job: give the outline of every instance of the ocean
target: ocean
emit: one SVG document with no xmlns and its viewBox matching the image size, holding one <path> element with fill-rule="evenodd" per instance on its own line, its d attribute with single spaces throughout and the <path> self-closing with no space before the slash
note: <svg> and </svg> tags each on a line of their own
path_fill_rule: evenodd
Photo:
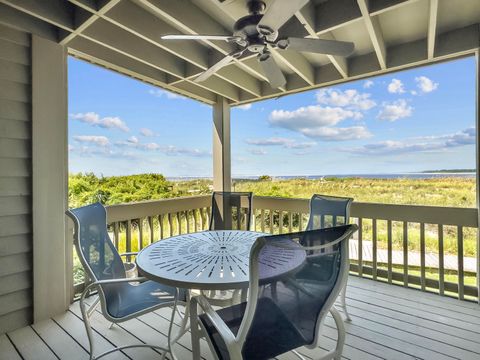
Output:
<svg viewBox="0 0 480 360">
<path fill-rule="evenodd" d="M 338 174 L 316 175 L 296 175 L 276 176 L 272 176 L 273 179 L 281 180 L 285 180 L 299 178 L 304 178 L 313 180 L 317 179 L 332 178 L 358 178 L 381 179 L 397 179 L 401 178 L 416 179 L 422 179 L 443 178 L 447 177 L 452 178 L 475 178 L 475 173 L 470 172 L 468 173 L 397 173 L 375 174 Z M 186 176 L 184 177 L 167 177 L 168 180 L 175 181 L 187 180 L 206 179 L 212 179 L 212 177 L 206 177 Z M 253 180 L 258 179 L 259 176 L 243 176 L 233 176 L 233 180 Z"/>
</svg>

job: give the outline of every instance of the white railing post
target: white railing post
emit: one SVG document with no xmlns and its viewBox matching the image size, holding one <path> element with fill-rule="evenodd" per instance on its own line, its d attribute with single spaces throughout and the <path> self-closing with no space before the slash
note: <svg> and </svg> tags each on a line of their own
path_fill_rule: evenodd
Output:
<svg viewBox="0 0 480 360">
<path fill-rule="evenodd" d="M 478 221 L 477 226 L 477 244 L 476 248 L 477 272 L 477 281 L 478 301 L 480 305 L 480 259 L 480 176 L 479 172 L 480 168 L 480 50 L 477 50 L 476 55 L 476 197 L 477 217 Z"/>
<path fill-rule="evenodd" d="M 217 102 L 213 107 L 213 186 L 215 191 L 231 191 L 231 158 L 230 135 L 230 107 L 226 99 L 220 96 L 217 98 Z"/>
</svg>

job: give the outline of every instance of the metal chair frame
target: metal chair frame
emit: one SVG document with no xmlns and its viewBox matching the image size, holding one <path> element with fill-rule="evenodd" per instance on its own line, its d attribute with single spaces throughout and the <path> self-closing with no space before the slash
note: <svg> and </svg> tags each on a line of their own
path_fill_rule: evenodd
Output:
<svg viewBox="0 0 480 360">
<path fill-rule="evenodd" d="M 246 308 L 238 333 L 235 335 L 214 309 L 205 296 L 199 295 L 191 298 L 190 305 L 193 359 L 199 359 L 200 349 L 199 339 L 204 333 L 215 359 L 218 359 L 214 346 L 204 326 L 198 318 L 198 307 L 207 316 L 225 342 L 231 360 L 243 360 L 242 349 L 253 321 L 259 293 L 259 269 L 258 260 L 261 248 L 266 244 L 265 237 L 261 237 L 253 244 L 250 254 L 250 260 L 249 289 Z M 339 238 L 328 244 L 309 247 L 301 247 L 305 250 L 320 250 L 328 248 L 340 242 L 341 262 L 338 276 L 335 284 L 316 320 L 314 342 L 305 346 L 310 349 L 316 348 L 319 344 L 321 331 L 326 315 L 330 312 L 336 324 L 338 336 L 336 347 L 317 359 L 319 360 L 340 359 L 345 341 L 345 329 L 341 315 L 334 306 L 336 299 L 346 283 L 348 276 L 348 240 L 359 227 L 350 224 L 351 230 L 346 232 Z M 301 359 L 305 359 L 298 352 L 292 349 L 293 353 Z"/>
<path fill-rule="evenodd" d="M 172 334 L 175 315 L 179 304 L 186 306 L 188 302 L 178 301 L 179 291 L 180 290 L 176 289 L 173 301 L 163 303 L 132 313 L 127 316 L 117 318 L 110 315 L 107 309 L 107 301 L 102 286 L 112 284 L 139 282 L 147 281 L 145 277 L 111 279 L 105 280 L 98 280 L 90 267 L 86 259 L 79 243 L 80 235 L 80 221 L 72 211 L 66 211 L 66 214 L 74 221 L 74 245 L 81 263 L 92 282 L 87 285 L 80 296 L 80 308 L 89 344 L 89 352 L 90 360 L 96 360 L 114 352 L 130 348 L 145 347 L 163 351 L 162 360 L 169 352 L 174 360 L 175 356 L 172 351 L 172 345 L 187 331 L 188 307 L 186 307 L 186 311 L 179 331 L 176 337 L 172 339 Z M 120 323 L 140 316 L 164 307 L 173 307 L 172 315 L 170 321 L 168 336 L 167 347 L 163 347 L 151 344 L 135 344 L 116 347 L 99 354 L 95 356 L 95 343 L 90 318 L 98 305 L 100 302 L 102 315 L 111 323 L 110 328 L 114 324 Z M 98 296 L 88 308 L 85 299 L 94 289 L 97 291 Z M 119 254 L 121 256 L 128 256 L 138 254 L 130 252 L 131 253 Z M 107 232 L 107 237 L 105 241 L 111 241 Z M 105 208 L 102 206 L 105 212 Z"/>
<path fill-rule="evenodd" d="M 345 224 L 349 224 L 350 220 L 350 208 L 354 198 L 344 197 L 339 197 L 326 195 L 314 194 L 311 198 L 309 203 L 310 211 L 310 215 L 309 220 L 306 227 L 306 230 L 314 230 L 314 219 L 313 212 L 315 201 L 321 200 L 322 201 L 326 201 L 343 203 L 345 205 L 345 209 L 343 215 Z M 349 314 L 347 309 L 346 298 L 347 285 L 348 277 L 345 282 L 344 287 L 340 293 L 340 303 L 345 317 L 345 321 L 351 322 L 351 318 Z M 336 221 L 336 217 L 340 215 L 335 214 L 335 216 L 333 219 L 333 226 L 337 225 Z M 324 226 L 324 222 L 322 220 L 320 229 Z M 347 245 L 347 258 L 349 248 Z M 333 214 L 324 213 L 327 215 L 331 215 Z"/>
</svg>

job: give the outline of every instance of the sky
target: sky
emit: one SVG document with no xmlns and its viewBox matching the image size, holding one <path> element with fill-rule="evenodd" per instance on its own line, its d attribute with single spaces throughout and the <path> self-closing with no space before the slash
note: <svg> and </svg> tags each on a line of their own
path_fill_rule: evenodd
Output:
<svg viewBox="0 0 480 360">
<path fill-rule="evenodd" d="M 462 59 L 371 78 L 232 108 L 231 119 L 232 154 L 232 176 L 368 174 L 414 172 L 429 170 L 475 168 L 475 57 Z M 212 112 L 211 107 L 74 58 L 69 58 L 69 172 L 91 172 L 103 176 L 148 173 L 160 173 L 170 177 L 195 176 L 212 176 Z"/>
</svg>

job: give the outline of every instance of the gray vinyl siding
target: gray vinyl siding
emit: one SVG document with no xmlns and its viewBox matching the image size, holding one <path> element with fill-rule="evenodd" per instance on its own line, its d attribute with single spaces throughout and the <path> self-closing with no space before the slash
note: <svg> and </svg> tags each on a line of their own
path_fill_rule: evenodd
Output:
<svg viewBox="0 0 480 360">
<path fill-rule="evenodd" d="M 0 334 L 30 324 L 32 320 L 32 207 L 31 194 L 32 190 L 31 139 L 31 36 L 27 33 L 0 25 Z"/>
</svg>

